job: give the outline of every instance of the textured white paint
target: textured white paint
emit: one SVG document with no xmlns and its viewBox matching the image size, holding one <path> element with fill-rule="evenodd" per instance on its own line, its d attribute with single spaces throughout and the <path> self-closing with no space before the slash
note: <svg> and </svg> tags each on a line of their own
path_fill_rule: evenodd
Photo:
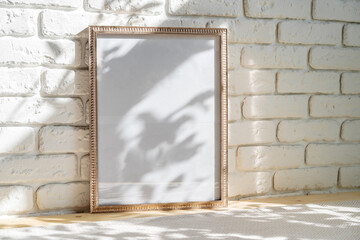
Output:
<svg viewBox="0 0 360 240">
<path fill-rule="evenodd" d="M 29 186 L 22 186 L 17 185 L 13 186 L 0 186 L 0 213 L 3 214 L 10 214 L 23 213 L 28 211 L 32 209 L 34 205 L 33 200 L 33 191 L 31 187 Z"/>
<path fill-rule="evenodd" d="M 231 146 L 247 144 L 270 143 L 275 141 L 276 131 L 276 126 L 277 122 L 271 121 L 240 121 L 242 122 L 229 123 L 229 145 Z"/>
<path fill-rule="evenodd" d="M 309 168 L 282 170 L 276 172 L 274 176 L 274 187 L 276 191 L 293 191 L 305 189 L 305 190 L 314 189 L 323 189 L 330 188 L 336 185 L 337 181 L 337 177 L 338 169 L 331 167 L 326 167 L 322 168 Z"/>
<path fill-rule="evenodd" d="M 306 149 L 306 163 L 309 165 L 316 166 L 345 165 L 356 164 L 360 164 L 360 149 L 358 144 L 309 144 Z"/>
<path fill-rule="evenodd" d="M 348 141 L 360 141 L 360 120 L 348 120 L 350 121 L 345 121 L 342 126 L 341 136 L 343 140 Z"/>
<path fill-rule="evenodd" d="M 273 95 L 275 96 L 258 96 L 246 97 L 244 101 L 243 110 L 243 114 L 245 118 L 253 119 L 257 119 L 284 118 L 302 118 L 306 117 L 308 113 L 307 109 L 308 97 L 304 95 L 289 96 Z"/>
<path fill-rule="evenodd" d="M 360 49 L 358 48 L 352 49 L 354 48 L 343 48 L 313 47 L 310 52 L 310 59 L 309 63 L 313 68 L 318 69 L 323 69 L 346 70 L 360 70 L 360 65 L 358 64 L 360 61 Z"/>
<path fill-rule="evenodd" d="M 0 5 L 7 7 L 12 7 L 39 8 L 47 8 L 66 9 L 75 9 L 81 6 L 82 1 L 80 0 L 0 0 Z"/>
<path fill-rule="evenodd" d="M 66 181 L 73 180 L 77 175 L 77 165 L 78 167 L 76 156 L 68 154 L 69 155 L 51 155 L 29 156 L 16 156 L 0 157 L 0 164 L 2 167 L 0 170 L 0 184 L 20 183 L 43 182 Z"/>
<path fill-rule="evenodd" d="M 74 208 L 81 209 L 88 208 L 90 200 L 89 191 L 89 184 L 82 182 L 80 183 L 54 184 L 48 184 L 41 187 L 36 191 L 37 197 L 37 204 L 40 210 L 51 210 L 69 208 Z"/>
<path fill-rule="evenodd" d="M 313 16 L 315 19 L 326 20 L 334 20 L 354 22 L 360 22 L 360 2 L 357 0 L 347 0 L 343 1 L 337 0 L 314 0 L 313 7 Z"/>
<path fill-rule="evenodd" d="M 238 147 L 237 160 L 237 166 L 240 171 L 254 171 L 274 169 L 293 168 L 297 168 L 304 164 L 304 148 L 301 146 L 292 145 L 288 146 L 265 146 L 243 147 Z"/>
<path fill-rule="evenodd" d="M 43 127 L 39 132 L 39 150 L 44 153 L 72 152 L 89 152 L 89 130 L 85 128 L 65 126 L 50 126 L 48 127 Z"/>
<path fill-rule="evenodd" d="M 251 70 L 241 70 L 239 71 L 229 71 L 229 94 L 232 95 L 268 94 L 275 93 L 275 72 L 271 71 Z"/>
<path fill-rule="evenodd" d="M 279 72 L 277 75 L 277 89 L 279 93 L 302 93 L 325 94 L 338 94 L 340 89 L 339 82 L 340 77 L 338 73 L 330 72 L 320 72 L 312 71 L 308 72 L 298 71 L 286 71 L 284 72 Z"/>
<path fill-rule="evenodd" d="M 241 173 L 229 174 L 229 196 L 238 196 L 242 197 L 247 196 L 264 194 L 268 193 L 271 189 L 272 183 L 272 172 L 245 172 Z"/>
<path fill-rule="evenodd" d="M 245 15 L 249 17 L 258 18 L 280 18 L 301 19 L 305 19 L 310 18 L 310 12 L 311 0 L 300 0 L 302 1 L 296 0 L 244 0 L 245 6 L 244 5 L 245 10 Z"/>
<path fill-rule="evenodd" d="M 35 13 L 31 11 L 22 10 L 14 9 L 16 10 L 0 9 L 0 20 L 2 24 L 0 26 L 0 36 L 31 36 L 35 34 L 36 24 L 36 20 Z"/>
<path fill-rule="evenodd" d="M 360 73 L 343 73 L 341 79 L 341 90 L 343 94 L 355 94 L 359 95 L 360 93 Z"/>
<path fill-rule="evenodd" d="M 0 153 L 23 153 L 30 152 L 34 150 L 35 150 L 35 134 L 36 134 L 33 128 L 29 127 L 0 127 Z"/>
<path fill-rule="evenodd" d="M 87 0 L 85 4 L 86 8 L 91 11 L 102 11 L 106 12 L 115 13 L 147 14 L 156 15 L 161 14 L 164 8 L 164 1 L 160 0 L 123 0 L 119 1 L 107 0 Z"/>
<path fill-rule="evenodd" d="M 31 96 L 36 94 L 39 90 L 40 73 L 38 68 L 10 68 L 12 69 L 4 68 L 0 68 L 0 96 Z"/>
<path fill-rule="evenodd" d="M 341 187 L 348 188 L 359 188 L 360 186 L 360 166 L 354 166 L 350 167 L 344 167 L 340 168 L 339 179 L 339 183 Z"/>
<path fill-rule="evenodd" d="M 41 64 L 46 65 L 63 65 L 78 66 L 80 63 L 80 45 L 76 42 L 71 41 L 67 40 L 41 40 L 39 39 L 33 40 L 19 38 L 19 39 L 6 38 L 0 38 L 0 52 L 2 53 L 0 56 L 0 64 L 16 64 L 37 65 Z"/>
<path fill-rule="evenodd" d="M 80 99 L 72 98 L 0 98 L 0 123 L 40 123 L 38 124 L 46 123 L 50 124 L 55 123 L 75 123 L 83 119 L 83 107 L 82 103 Z"/>
<path fill-rule="evenodd" d="M 294 21 L 287 21 L 279 23 L 278 28 L 278 35 L 280 43 L 301 44 L 312 44 L 335 45 L 341 43 L 342 36 L 342 24 L 338 23 L 317 23 Z"/>
<path fill-rule="evenodd" d="M 277 133 L 278 139 L 282 142 L 295 142 L 304 141 L 308 142 L 319 141 L 334 141 L 339 138 L 340 130 L 340 125 L 337 121 L 331 120 L 290 120 L 288 121 L 281 121 L 278 127 L 278 135 Z"/>
<path fill-rule="evenodd" d="M 41 84 L 41 93 L 45 96 L 60 96 L 65 95 L 69 96 L 84 95 L 89 95 L 89 75 L 88 71 L 78 71 L 58 69 L 48 69 L 43 72 Z"/>
<path fill-rule="evenodd" d="M 360 117 L 360 96 L 313 96 L 310 100 L 310 116 L 315 117 Z"/>
<path fill-rule="evenodd" d="M 306 68 L 307 64 L 307 57 L 308 49 L 307 47 L 291 46 L 257 46 L 255 47 L 246 47 L 242 49 L 241 64 L 246 68 L 266 68 L 273 69 L 278 68 L 301 69 Z"/>
<path fill-rule="evenodd" d="M 230 17 L 234 17 L 238 16 L 242 14 L 241 9 L 242 5 L 242 1 L 234 0 L 169 0 L 169 13 L 173 15 L 184 15 L 207 16 Z"/>
<path fill-rule="evenodd" d="M 343 43 L 348 46 L 355 46 L 360 47 L 360 24 L 347 24 L 346 26 L 345 24 L 344 30 Z"/>
</svg>

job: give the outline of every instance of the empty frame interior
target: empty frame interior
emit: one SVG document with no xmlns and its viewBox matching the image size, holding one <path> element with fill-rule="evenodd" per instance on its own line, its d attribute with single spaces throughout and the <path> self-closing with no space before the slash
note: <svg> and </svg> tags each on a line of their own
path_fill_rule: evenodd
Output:
<svg viewBox="0 0 360 240">
<path fill-rule="evenodd" d="M 92 175 L 92 198 L 92 211 L 147 209 L 168 208 L 219 205 L 224 206 L 225 201 L 224 188 L 224 169 L 226 165 L 222 150 L 222 106 L 221 93 L 222 85 L 221 44 L 223 40 L 220 34 L 195 34 L 161 32 L 152 34 L 141 34 L 144 28 L 131 28 L 137 30 L 125 33 L 119 32 L 97 31 L 92 40 L 95 48 L 90 59 L 96 70 L 92 72 L 96 85 L 96 93 L 91 108 L 95 113 L 91 123 L 94 127 L 96 150 L 93 154 Z"/>
</svg>

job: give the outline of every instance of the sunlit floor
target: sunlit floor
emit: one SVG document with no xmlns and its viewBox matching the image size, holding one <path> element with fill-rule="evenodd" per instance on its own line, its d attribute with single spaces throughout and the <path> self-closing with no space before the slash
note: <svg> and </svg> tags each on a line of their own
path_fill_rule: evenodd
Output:
<svg viewBox="0 0 360 240">
<path fill-rule="evenodd" d="M 344 239 L 355 240 L 360 239 L 360 192 L 324 195 L 301 196 L 231 202 L 229 209 L 225 210 L 201 210 L 134 213 L 99 214 L 76 214 L 55 216 L 9 219 L 0 221 L 0 227 L 9 229 L 0 230 L 0 239 L 117 239 L 268 239 L 333 239 L 340 240 Z"/>
</svg>

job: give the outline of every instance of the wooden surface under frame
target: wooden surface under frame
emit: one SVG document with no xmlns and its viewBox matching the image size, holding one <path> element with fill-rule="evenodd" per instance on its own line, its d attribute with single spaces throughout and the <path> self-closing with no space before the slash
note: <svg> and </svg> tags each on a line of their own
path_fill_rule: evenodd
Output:
<svg viewBox="0 0 360 240">
<path fill-rule="evenodd" d="M 326 202 L 360 200 L 360 192 L 350 192 L 346 193 L 327 194 L 317 195 L 294 196 L 286 197 L 281 197 L 260 199 L 256 199 L 235 201 L 230 201 L 228 209 L 198 209 L 182 210 L 160 211 L 125 212 L 117 213 L 99 213 L 95 214 L 85 213 L 60 215 L 48 216 L 28 217 L 12 218 L 0 219 L 0 229 L 19 228 L 25 227 L 46 226 L 51 225 L 66 224 L 90 222 L 118 220 L 129 219 L 134 218 L 153 217 L 201 213 L 215 211 L 225 211 L 229 209 L 266 208 L 290 205 L 299 204 L 306 204 Z"/>
</svg>

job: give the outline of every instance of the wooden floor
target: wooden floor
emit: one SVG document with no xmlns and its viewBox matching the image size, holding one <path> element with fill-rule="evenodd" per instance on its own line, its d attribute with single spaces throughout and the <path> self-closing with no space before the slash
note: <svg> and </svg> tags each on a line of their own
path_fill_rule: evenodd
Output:
<svg viewBox="0 0 360 240">
<path fill-rule="evenodd" d="M 191 210 L 156 211 L 140 212 L 118 213 L 107 213 L 105 214 L 101 213 L 93 214 L 87 213 L 50 216 L 28 217 L 0 219 L 0 229 L 15 228 L 40 226 L 75 223 L 90 222 L 116 220 L 146 217 L 151 217 L 177 215 L 216 211 L 226 211 L 226 209 L 193 209 Z M 353 192 L 349 193 L 328 194 L 318 195 L 296 196 L 273 198 L 259 199 L 235 201 L 229 201 L 229 209 L 259 208 L 266 207 L 272 207 L 289 205 L 300 204 L 305 204 L 325 202 L 360 200 L 360 192 Z"/>
</svg>

